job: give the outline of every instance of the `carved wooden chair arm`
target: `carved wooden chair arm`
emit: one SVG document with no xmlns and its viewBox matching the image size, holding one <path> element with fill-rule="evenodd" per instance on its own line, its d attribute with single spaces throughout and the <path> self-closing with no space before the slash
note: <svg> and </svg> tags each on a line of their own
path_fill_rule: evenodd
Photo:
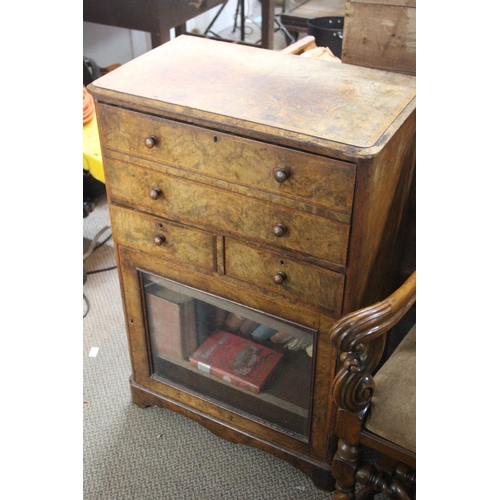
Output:
<svg viewBox="0 0 500 500">
<path fill-rule="evenodd" d="M 348 411 L 362 416 L 368 408 L 374 387 L 372 374 L 379 363 L 382 356 L 386 337 L 380 338 L 400 320 L 416 301 L 416 270 L 406 281 L 403 285 L 387 298 L 377 303 L 346 315 L 333 325 L 330 331 L 330 338 L 336 347 L 339 354 L 341 366 L 334 380 L 333 389 L 334 400 L 339 407 Z"/>
</svg>

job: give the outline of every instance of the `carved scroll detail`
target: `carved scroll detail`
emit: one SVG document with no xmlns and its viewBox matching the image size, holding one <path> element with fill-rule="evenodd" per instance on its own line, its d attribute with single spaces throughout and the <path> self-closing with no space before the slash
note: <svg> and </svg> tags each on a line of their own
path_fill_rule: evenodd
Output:
<svg viewBox="0 0 500 500">
<path fill-rule="evenodd" d="M 373 378 L 364 368 L 363 361 L 352 352 L 342 353 L 341 358 L 343 365 L 336 378 L 334 384 L 334 399 L 338 406 L 353 413 L 359 413 L 365 410 L 371 399 L 374 387 Z"/>
<path fill-rule="evenodd" d="M 333 325 L 330 331 L 330 338 L 337 348 L 341 365 L 333 384 L 333 394 L 335 402 L 339 407 L 362 417 L 365 413 L 370 403 L 374 388 L 372 373 L 380 361 L 385 343 L 385 333 L 400 320 L 416 300 L 416 270 L 401 287 L 386 299 L 373 305 L 354 312 L 346 316 Z"/>
</svg>

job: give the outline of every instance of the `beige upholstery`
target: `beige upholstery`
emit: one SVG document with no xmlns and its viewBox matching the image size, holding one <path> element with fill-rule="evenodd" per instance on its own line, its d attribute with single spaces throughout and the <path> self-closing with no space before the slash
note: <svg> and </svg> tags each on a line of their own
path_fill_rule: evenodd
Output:
<svg viewBox="0 0 500 500">
<path fill-rule="evenodd" d="M 392 355 L 375 376 L 375 389 L 371 404 L 371 409 L 365 425 L 368 430 L 405 448 L 416 452 L 416 325 L 414 325 Z"/>
</svg>

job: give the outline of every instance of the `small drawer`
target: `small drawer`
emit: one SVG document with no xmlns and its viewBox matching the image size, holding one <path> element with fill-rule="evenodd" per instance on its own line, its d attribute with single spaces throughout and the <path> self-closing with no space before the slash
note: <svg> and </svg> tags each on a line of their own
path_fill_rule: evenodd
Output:
<svg viewBox="0 0 500 500">
<path fill-rule="evenodd" d="M 118 108 L 101 105 L 99 117 L 102 147 L 204 175 L 297 200 L 301 202 L 320 206 L 346 214 L 351 214 L 356 166 L 348 163 L 236 136 Z"/>
<path fill-rule="evenodd" d="M 270 290 L 278 294 L 297 299 L 298 303 L 306 303 L 316 307 L 322 307 L 328 309 L 335 315 L 340 314 L 344 287 L 344 275 L 292 259 L 271 251 L 251 246 L 230 238 L 225 239 L 225 274 L 241 280 Z"/>
<path fill-rule="evenodd" d="M 301 253 L 307 256 L 341 266 L 345 266 L 349 231 L 349 225 L 299 211 L 286 208 L 236 193 L 180 178 L 113 159 L 108 159 L 106 163 L 106 181 L 108 194 L 113 201 L 126 203 L 146 212 L 187 224 L 204 226 L 216 233 L 232 233 L 242 237 L 260 240 L 270 245 Z"/>
<path fill-rule="evenodd" d="M 152 255 L 159 258 L 171 260 L 183 264 L 191 265 L 201 270 L 213 271 L 215 264 L 215 236 L 207 232 L 197 229 L 170 222 L 160 218 L 139 213 L 132 210 L 110 205 L 109 209 L 113 230 L 113 237 L 115 244 L 123 245 Z"/>
</svg>

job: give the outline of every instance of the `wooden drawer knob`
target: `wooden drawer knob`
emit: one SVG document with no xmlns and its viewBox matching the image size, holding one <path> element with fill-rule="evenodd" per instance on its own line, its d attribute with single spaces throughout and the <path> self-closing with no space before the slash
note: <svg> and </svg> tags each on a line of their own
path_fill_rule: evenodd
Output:
<svg viewBox="0 0 500 500">
<path fill-rule="evenodd" d="M 281 271 L 279 271 L 273 278 L 274 283 L 278 285 L 279 285 L 283 284 L 287 277 L 285 273 Z"/>
<path fill-rule="evenodd" d="M 145 146 L 149 149 L 151 149 L 157 145 L 158 144 L 158 140 L 156 136 L 152 135 L 151 135 L 147 137 L 146 137 L 144 141 Z"/>
<path fill-rule="evenodd" d="M 284 183 L 290 176 L 290 171 L 286 168 L 281 168 L 274 172 L 274 179 L 279 183 Z"/>
<path fill-rule="evenodd" d="M 278 223 L 273 229 L 273 234 L 277 237 L 281 237 L 287 233 L 287 229 L 286 226 L 281 223 Z"/>
<path fill-rule="evenodd" d="M 151 189 L 149 193 L 149 197 L 153 200 L 157 200 L 159 197 L 161 193 L 161 189 L 157 187 L 155 187 Z"/>
<path fill-rule="evenodd" d="M 166 240 L 165 236 L 162 234 L 160 234 L 156 236 L 155 235 L 154 242 L 157 246 L 161 246 Z"/>
</svg>

